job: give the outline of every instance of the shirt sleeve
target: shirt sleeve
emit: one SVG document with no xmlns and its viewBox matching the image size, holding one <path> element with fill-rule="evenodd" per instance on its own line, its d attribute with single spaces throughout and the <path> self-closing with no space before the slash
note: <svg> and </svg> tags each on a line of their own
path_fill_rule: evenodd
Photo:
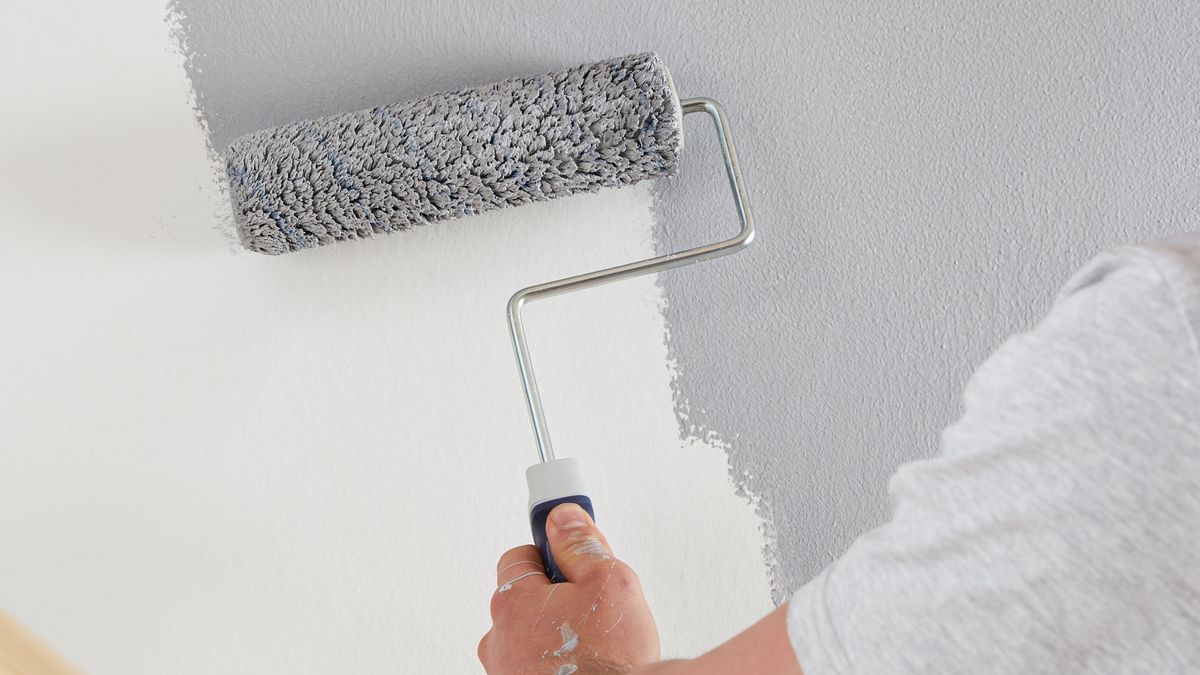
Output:
<svg viewBox="0 0 1200 675">
<path fill-rule="evenodd" d="M 788 633 L 805 675 L 909 673 L 973 673 L 1178 672 L 1183 664 L 1199 662 L 1200 548 L 1191 529 L 1200 519 L 1200 365 L 1187 307 L 1181 307 L 1181 295 L 1194 294 L 1196 267 L 1175 255 L 1173 275 L 1163 274 L 1162 255 L 1133 248 L 1100 256 L 1071 280 L 1046 318 L 1030 332 L 1008 339 L 977 371 L 964 390 L 962 418 L 943 432 L 941 455 L 901 467 L 888 484 L 893 513 L 889 523 L 859 538 L 843 556 L 794 594 L 788 610 Z"/>
</svg>

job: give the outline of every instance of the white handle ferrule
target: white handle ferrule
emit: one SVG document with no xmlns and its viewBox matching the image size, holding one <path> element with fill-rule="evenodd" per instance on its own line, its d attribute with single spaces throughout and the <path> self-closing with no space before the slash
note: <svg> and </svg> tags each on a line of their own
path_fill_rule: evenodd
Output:
<svg viewBox="0 0 1200 675">
<path fill-rule="evenodd" d="M 526 471 L 526 475 L 529 492 L 529 509 L 531 512 L 536 505 L 553 500 L 573 496 L 588 496 L 580 463 L 574 458 L 568 457 L 532 465 Z"/>
</svg>

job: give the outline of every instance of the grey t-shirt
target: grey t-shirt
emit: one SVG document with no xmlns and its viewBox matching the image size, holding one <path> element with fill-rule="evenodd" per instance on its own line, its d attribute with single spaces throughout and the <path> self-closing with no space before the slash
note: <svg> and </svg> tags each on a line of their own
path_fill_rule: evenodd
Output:
<svg viewBox="0 0 1200 675">
<path fill-rule="evenodd" d="M 964 390 L 964 416 L 943 432 L 942 454 L 898 469 L 888 485 L 894 514 L 887 524 L 859 538 L 843 556 L 795 594 L 788 610 L 788 632 L 805 675 L 913 673 L 957 674 L 1200 673 L 1200 296 L 1200 236 L 1189 235 L 1138 247 L 1120 248 L 1097 257 L 1067 283 L 1050 314 L 1032 331 L 1010 338 L 979 368 Z"/>
</svg>

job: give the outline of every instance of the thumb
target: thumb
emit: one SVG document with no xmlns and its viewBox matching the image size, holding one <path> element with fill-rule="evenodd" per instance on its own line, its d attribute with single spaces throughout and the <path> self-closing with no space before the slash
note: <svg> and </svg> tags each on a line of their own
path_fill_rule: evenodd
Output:
<svg viewBox="0 0 1200 675">
<path fill-rule="evenodd" d="M 569 582 L 580 582 L 598 571 L 610 569 L 613 557 L 608 542 L 584 509 L 573 503 L 564 503 L 557 506 L 550 512 L 547 522 L 547 535 L 555 562 Z"/>
</svg>

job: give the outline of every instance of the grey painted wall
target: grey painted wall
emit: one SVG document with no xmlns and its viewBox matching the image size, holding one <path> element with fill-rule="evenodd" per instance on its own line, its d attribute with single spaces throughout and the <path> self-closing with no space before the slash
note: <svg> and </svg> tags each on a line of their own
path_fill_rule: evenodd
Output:
<svg viewBox="0 0 1200 675">
<path fill-rule="evenodd" d="M 725 102 L 731 114 L 761 230 L 758 247 L 740 256 L 664 276 L 682 431 L 726 441 L 736 481 L 760 502 L 774 529 L 775 595 L 780 599 L 837 555 L 855 536 L 886 518 L 886 480 L 898 463 L 937 452 L 939 430 L 958 414 L 958 391 L 974 367 L 1005 337 L 1037 320 L 1070 270 L 1105 246 L 1195 227 L 1200 191 L 1198 50 L 1194 49 L 1200 13 L 1191 2 L 829 2 L 723 3 L 652 2 L 486 3 L 446 0 L 421 6 L 377 0 L 266 2 L 179 0 L 200 110 L 218 147 L 249 129 L 642 50 L 662 53 L 683 96 L 704 94 Z M 684 174 L 660 190 L 659 239 L 663 249 L 696 243 L 733 230 L 733 213 L 703 121 L 689 122 Z"/>
</svg>

